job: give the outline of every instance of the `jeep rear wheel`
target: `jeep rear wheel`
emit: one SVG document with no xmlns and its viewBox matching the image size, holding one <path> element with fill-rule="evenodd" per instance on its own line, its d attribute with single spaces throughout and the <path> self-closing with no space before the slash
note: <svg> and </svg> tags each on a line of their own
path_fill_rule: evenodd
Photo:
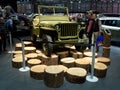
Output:
<svg viewBox="0 0 120 90">
<path fill-rule="evenodd" d="M 52 42 L 52 40 L 51 36 L 47 35 L 43 35 L 42 39 L 43 41 L 43 45 L 42 43 L 43 50 L 45 54 L 45 55 L 50 56 L 51 56 L 51 54 L 53 50 L 53 44 L 49 42 Z"/>
</svg>

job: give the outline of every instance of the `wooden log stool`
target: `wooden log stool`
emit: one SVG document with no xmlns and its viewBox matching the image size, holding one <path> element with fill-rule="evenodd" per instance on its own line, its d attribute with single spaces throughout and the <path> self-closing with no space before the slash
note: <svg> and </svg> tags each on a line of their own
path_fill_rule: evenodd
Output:
<svg viewBox="0 0 120 90">
<path fill-rule="evenodd" d="M 32 46 L 33 43 L 30 41 L 24 41 L 24 45 L 27 46 Z"/>
<path fill-rule="evenodd" d="M 83 58 L 83 53 L 76 51 L 70 51 L 70 55 L 74 58 L 76 59 L 79 58 Z"/>
<path fill-rule="evenodd" d="M 68 68 L 66 66 L 62 65 L 58 65 L 58 67 L 62 68 L 64 71 L 64 76 L 66 76 L 66 73 Z"/>
<path fill-rule="evenodd" d="M 44 54 L 40 53 L 38 54 L 37 52 L 37 58 L 41 60 L 41 63 L 43 63 L 42 59 L 42 55 Z"/>
<path fill-rule="evenodd" d="M 27 54 L 24 56 L 28 58 L 28 60 L 31 59 L 37 59 L 38 57 L 37 58 L 37 53 L 31 53 Z"/>
<path fill-rule="evenodd" d="M 51 55 L 51 57 L 49 57 L 44 54 L 43 53 L 41 59 L 43 64 L 48 65 L 58 65 L 58 55 L 54 54 Z"/>
<path fill-rule="evenodd" d="M 22 54 L 22 51 L 20 50 L 15 51 L 13 53 L 13 58 L 14 56 L 14 55 L 18 54 Z"/>
<path fill-rule="evenodd" d="M 30 67 L 37 65 L 40 65 L 41 64 L 41 60 L 37 59 L 30 59 L 27 61 L 27 65 Z"/>
<path fill-rule="evenodd" d="M 59 67 L 56 65 L 50 65 L 52 66 L 47 66 L 45 70 L 45 73 L 44 82 L 46 86 L 56 88 L 56 87 L 60 87 L 64 82 L 64 72 L 63 68 Z"/>
<path fill-rule="evenodd" d="M 55 53 L 59 56 L 59 59 L 65 58 L 65 57 L 69 56 L 69 52 L 67 51 L 63 51 Z"/>
<path fill-rule="evenodd" d="M 111 61 L 110 60 L 109 58 L 103 57 L 98 57 L 97 60 L 98 58 L 98 62 L 104 63 L 105 65 L 109 66 Z"/>
<path fill-rule="evenodd" d="M 34 53 L 36 53 L 36 47 L 30 46 L 26 46 L 28 47 L 24 47 L 25 54 Z"/>
<path fill-rule="evenodd" d="M 13 58 L 18 57 L 23 57 L 22 54 L 15 54 L 13 57 Z M 25 54 L 24 57 L 26 57 Z"/>
<path fill-rule="evenodd" d="M 110 47 L 103 47 L 103 52 L 102 56 L 105 57 L 109 58 L 110 56 Z"/>
<path fill-rule="evenodd" d="M 89 68 L 86 70 L 89 72 L 91 72 L 91 69 L 92 57 L 84 57 L 83 60 L 85 60 L 89 62 Z M 95 57 L 94 63 L 97 63 L 98 61 L 97 57 L 96 59 Z"/>
<path fill-rule="evenodd" d="M 14 51 L 13 54 L 22 54 L 22 51 L 20 50 L 16 50 L 18 51 Z"/>
<path fill-rule="evenodd" d="M 87 71 L 85 69 L 78 67 L 71 67 L 73 68 L 69 68 L 67 71 L 66 76 L 66 80 L 72 83 L 84 83 L 86 79 Z"/>
<path fill-rule="evenodd" d="M 30 75 L 33 79 L 42 80 L 44 79 L 44 71 L 47 66 L 45 65 L 34 65 L 36 66 L 32 66 L 30 69 Z"/>
<path fill-rule="evenodd" d="M 41 50 L 36 49 L 36 53 L 39 54 L 43 53 L 42 52 Z"/>
<path fill-rule="evenodd" d="M 75 62 L 75 66 L 78 67 L 84 68 L 88 73 L 90 66 L 90 61 L 89 61 L 85 59 L 79 58 L 81 59 L 76 59 Z"/>
<path fill-rule="evenodd" d="M 87 51 L 83 53 L 84 57 L 92 57 L 92 52 L 88 51 Z M 95 57 L 99 56 L 97 55 L 99 54 L 95 53 Z"/>
<path fill-rule="evenodd" d="M 103 46 L 108 47 L 110 47 L 111 43 L 111 35 L 112 37 L 111 32 L 108 33 L 107 31 L 109 30 L 103 30 L 103 35 L 104 39 L 103 40 Z M 106 35 L 107 32 L 108 35 Z"/>
<path fill-rule="evenodd" d="M 94 75 L 100 78 L 102 78 L 106 76 L 107 70 L 107 65 L 106 65 L 102 63 L 98 63 L 100 62 L 94 64 Z"/>
<path fill-rule="evenodd" d="M 23 59 L 22 57 L 16 57 L 12 59 L 12 67 L 17 68 L 21 68 L 22 67 Z M 25 64 L 27 60 L 27 59 L 25 56 Z"/>
<path fill-rule="evenodd" d="M 15 48 L 15 50 L 22 50 L 22 43 L 16 43 Z"/>
<path fill-rule="evenodd" d="M 75 59 L 72 57 L 65 57 L 67 58 L 63 58 L 60 60 L 61 64 L 69 68 L 72 67 L 76 66 L 75 65 Z"/>
<path fill-rule="evenodd" d="M 87 60 L 90 62 L 88 63 L 92 63 L 92 57 L 85 57 L 82 59 Z M 94 62 L 97 63 L 98 61 L 98 59 L 96 57 Z"/>
</svg>

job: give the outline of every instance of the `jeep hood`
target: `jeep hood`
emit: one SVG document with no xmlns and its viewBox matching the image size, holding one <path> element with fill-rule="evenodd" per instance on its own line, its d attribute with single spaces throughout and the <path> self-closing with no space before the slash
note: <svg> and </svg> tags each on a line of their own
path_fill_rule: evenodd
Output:
<svg viewBox="0 0 120 90">
<path fill-rule="evenodd" d="M 56 24 L 65 23 L 76 23 L 76 22 L 64 21 L 41 21 L 40 24 L 40 26 L 48 26 L 46 25 L 55 26 Z"/>
</svg>

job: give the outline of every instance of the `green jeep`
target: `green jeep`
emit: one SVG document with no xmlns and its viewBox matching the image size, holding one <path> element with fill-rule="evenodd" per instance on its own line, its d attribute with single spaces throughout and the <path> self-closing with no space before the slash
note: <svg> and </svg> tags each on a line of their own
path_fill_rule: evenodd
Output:
<svg viewBox="0 0 120 90">
<path fill-rule="evenodd" d="M 70 21 L 69 18 L 68 9 L 67 7 L 59 6 L 48 6 L 38 5 L 38 14 L 33 20 L 33 26 L 32 35 L 32 39 L 34 42 L 38 39 L 36 38 L 41 38 L 44 43 L 42 45 L 44 53 L 48 56 L 50 56 L 53 51 L 53 48 L 56 46 L 60 46 L 66 44 L 70 44 L 75 45 L 77 50 L 80 50 L 81 46 L 80 45 L 76 45 L 74 44 L 81 43 L 88 43 L 88 38 L 84 37 L 83 36 L 85 35 L 80 35 L 85 29 L 85 24 L 81 23 L 78 23 L 74 21 Z"/>
</svg>

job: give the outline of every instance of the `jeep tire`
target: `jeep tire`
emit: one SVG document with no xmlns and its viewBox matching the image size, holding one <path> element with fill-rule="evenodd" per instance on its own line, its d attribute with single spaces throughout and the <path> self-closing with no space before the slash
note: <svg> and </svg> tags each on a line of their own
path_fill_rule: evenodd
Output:
<svg viewBox="0 0 120 90">
<path fill-rule="evenodd" d="M 50 56 L 51 56 L 53 49 L 53 44 L 49 42 L 52 42 L 52 40 L 51 36 L 47 35 L 43 35 L 42 39 L 43 41 L 42 47 L 45 55 Z"/>
</svg>

